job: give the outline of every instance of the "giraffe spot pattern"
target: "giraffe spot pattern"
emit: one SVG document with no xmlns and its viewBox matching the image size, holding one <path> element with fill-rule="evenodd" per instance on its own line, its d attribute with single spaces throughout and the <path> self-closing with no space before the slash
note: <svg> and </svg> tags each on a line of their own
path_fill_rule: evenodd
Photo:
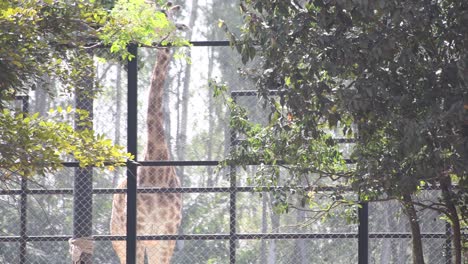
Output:
<svg viewBox="0 0 468 264">
<path fill-rule="evenodd" d="M 158 204 L 161 206 L 167 206 L 168 204 L 167 198 L 166 195 L 160 195 L 158 200 Z"/>
<path fill-rule="evenodd" d="M 159 212 L 159 215 L 162 217 L 167 218 L 167 214 L 168 216 L 167 211 L 165 208 L 161 208 Z"/>
<path fill-rule="evenodd" d="M 174 233 L 175 233 L 176 229 L 175 231 L 175 227 L 173 223 L 167 223 L 165 226 L 166 231 L 171 234 Z"/>
<path fill-rule="evenodd" d="M 148 135 L 148 141 L 146 147 L 145 160 L 169 160 L 169 153 L 167 144 L 165 140 L 164 127 L 164 117 L 162 109 L 162 105 L 163 89 L 168 71 L 169 62 L 171 58 L 170 49 L 166 48 L 161 48 L 158 52 L 150 83 L 150 96 L 148 102 L 147 131 Z M 139 234 L 148 234 L 158 232 L 165 234 L 175 234 L 181 219 L 181 194 L 139 194 L 137 197 L 137 229 Z M 179 187 L 180 183 L 173 167 L 160 167 L 156 168 L 140 167 L 138 171 L 137 182 L 139 187 Z M 150 258 L 161 263 L 169 263 L 173 253 L 175 245 L 175 241 L 159 242 L 155 243 L 153 241 L 146 243 L 137 243 L 137 259 L 144 258 L 145 251 L 147 252 L 149 261 L 150 257 L 149 252 L 157 252 Z M 126 195 L 115 195 L 114 198 L 111 231 L 112 234 L 126 234 Z M 125 262 L 126 251 L 125 244 L 120 241 L 113 241 L 112 243 L 115 250 L 121 261 Z M 171 13 L 172 9 L 168 9 L 168 17 L 172 17 Z M 154 230 L 156 226 L 158 230 Z"/>
</svg>

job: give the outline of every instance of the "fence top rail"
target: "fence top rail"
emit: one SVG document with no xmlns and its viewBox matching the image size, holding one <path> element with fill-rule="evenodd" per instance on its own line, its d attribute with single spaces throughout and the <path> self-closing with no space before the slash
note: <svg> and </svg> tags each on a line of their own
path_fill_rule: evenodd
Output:
<svg viewBox="0 0 468 264">
<path fill-rule="evenodd" d="M 203 161 L 201 160 L 192 160 L 194 161 L 186 160 L 182 161 L 176 160 L 153 160 L 151 161 L 128 161 L 127 165 L 146 166 L 218 166 L 222 164 L 222 161 L 208 160 Z M 81 166 L 78 162 L 63 162 L 61 163 L 64 167 L 71 168 L 77 168 Z M 337 139 L 337 143 L 352 143 L 354 139 Z M 248 164 L 248 166 L 267 165 L 274 165 L 272 164 L 267 164 L 260 161 L 259 162 Z M 281 161 L 277 161 L 275 165 L 287 165 L 287 163 Z M 354 164 L 354 161 L 349 159 L 345 159 L 346 164 Z M 105 163 L 105 165 L 113 165 L 113 163 Z M 122 165 L 122 167 L 126 166 L 126 165 Z M 228 163 L 227 166 L 230 166 Z M 233 166 L 237 165 L 232 165 Z"/>
<path fill-rule="evenodd" d="M 243 192 L 267 192 L 283 190 L 287 190 L 291 188 L 287 186 L 232 186 L 230 187 L 141 187 L 137 188 L 137 193 L 220 193 Z M 73 188 L 37 189 L 39 188 L 27 188 L 23 189 L 0 189 L 0 195 L 19 195 L 23 194 L 36 195 L 73 195 Z M 342 186 L 302 186 L 304 191 L 312 190 L 316 192 L 331 192 L 336 191 L 349 192 L 353 192 L 352 187 Z M 92 194 L 115 194 L 120 193 L 125 194 L 128 189 L 116 188 L 92 188 Z M 436 186 L 426 187 L 421 190 L 436 191 L 440 190 L 440 187 Z M 367 201 L 370 202 L 381 202 L 386 200 Z"/>
<path fill-rule="evenodd" d="M 238 240 L 261 239 L 344 239 L 358 239 L 358 233 L 349 232 L 347 233 L 238 233 L 233 235 L 229 234 L 189 234 L 167 235 L 138 235 L 137 240 L 229 240 L 233 239 Z M 0 236 L 0 242 L 18 242 L 27 240 L 28 241 L 67 241 L 74 237 L 71 235 L 37 235 L 35 236 Z M 406 239 L 411 238 L 411 233 L 407 232 L 373 232 L 368 234 L 370 239 Z M 127 236 L 123 235 L 93 235 L 92 237 L 94 241 L 106 241 L 125 240 Z M 448 233 L 438 232 L 426 232 L 421 234 L 422 238 L 427 239 L 440 238 L 447 238 Z M 465 237 L 468 238 L 468 234 L 461 234 Z"/>
<path fill-rule="evenodd" d="M 243 192 L 269 192 L 275 190 L 281 190 L 288 189 L 291 187 L 283 186 L 270 187 L 266 186 L 236 186 L 234 187 L 171 187 L 146 187 L 137 189 L 137 193 L 220 193 Z M 39 195 L 53 194 L 58 195 L 73 195 L 73 188 L 47 189 L 32 189 L 12 189 L 0 190 L 0 195 L 18 195 L 22 194 Z M 353 191 L 347 187 L 330 186 L 320 187 L 311 187 L 303 186 L 304 191 L 312 189 L 317 192 L 329 192 L 338 190 L 345 191 Z M 114 188 L 92 188 L 92 194 L 107 194 L 126 193 L 128 189 Z"/>
</svg>

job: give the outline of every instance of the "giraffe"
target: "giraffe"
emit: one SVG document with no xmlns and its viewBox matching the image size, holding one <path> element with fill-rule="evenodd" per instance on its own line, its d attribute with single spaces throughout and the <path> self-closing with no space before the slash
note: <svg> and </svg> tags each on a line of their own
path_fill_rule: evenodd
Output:
<svg viewBox="0 0 468 264">
<path fill-rule="evenodd" d="M 164 83 L 167 77 L 171 55 L 170 49 L 162 47 L 158 49 L 150 83 L 147 114 L 147 142 L 144 156 L 144 160 L 169 160 L 170 156 L 164 130 L 164 117 L 162 107 Z M 175 193 L 155 193 L 151 194 L 137 194 L 137 235 L 144 235 L 155 234 L 162 235 L 175 235 L 181 222 L 181 194 Z M 146 256 L 149 264 L 165 264 L 170 262 L 175 246 L 175 241 L 169 241 L 161 240 L 157 241 L 146 240 L 137 242 L 136 263 L 143 264 Z M 140 166 L 137 173 L 137 187 L 180 187 L 180 181 L 173 167 L 150 167 Z M 115 194 L 113 200 L 111 223 L 111 235 L 126 235 L 126 194 Z M 112 241 L 113 247 L 122 264 L 126 264 L 126 241 Z M 166 15 L 168 19 L 172 18 L 172 13 L 181 7 L 169 5 Z M 125 179 L 117 188 L 127 188 L 127 183 Z"/>
</svg>

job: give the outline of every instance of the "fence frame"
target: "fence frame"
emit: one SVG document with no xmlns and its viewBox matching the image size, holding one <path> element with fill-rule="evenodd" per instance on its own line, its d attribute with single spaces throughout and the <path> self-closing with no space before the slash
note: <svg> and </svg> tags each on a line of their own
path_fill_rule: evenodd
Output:
<svg viewBox="0 0 468 264">
<path fill-rule="evenodd" d="M 362 203 L 358 211 L 358 218 L 359 224 L 357 233 L 251 233 L 245 234 L 237 232 L 236 227 L 237 218 L 236 211 L 237 192 L 272 191 L 270 187 L 239 187 L 236 183 L 236 168 L 231 166 L 229 170 L 230 178 L 230 187 L 202 187 L 154 188 L 136 188 L 137 166 L 218 166 L 220 162 L 203 160 L 189 161 L 138 161 L 137 154 L 137 119 L 138 109 L 137 102 L 138 94 L 137 75 L 138 71 L 137 58 L 138 47 L 130 44 L 128 51 L 136 57 L 128 62 L 127 131 L 127 151 L 132 154 L 137 162 L 127 162 L 127 177 L 128 189 L 106 188 L 92 188 L 92 181 L 90 186 L 80 186 L 91 191 L 91 195 L 125 193 L 127 194 L 127 236 L 101 235 L 92 235 L 94 241 L 127 240 L 127 264 L 135 264 L 137 240 L 229 240 L 230 264 L 236 264 L 236 245 L 239 240 L 260 239 L 358 239 L 358 264 L 369 264 L 369 238 L 411 238 L 411 233 L 369 233 L 369 211 L 367 202 Z M 137 193 L 229 193 L 229 215 L 230 221 L 228 234 L 190 234 L 168 235 L 137 235 L 136 228 L 136 209 Z M 26 254 L 28 242 L 39 241 L 43 242 L 54 241 L 67 241 L 73 237 L 67 235 L 51 236 L 27 236 L 27 209 L 28 195 L 54 195 L 59 194 L 74 195 L 76 190 L 70 188 L 64 189 L 28 189 L 27 179 L 21 178 L 21 189 L 0 190 L 0 195 L 20 195 L 20 231 L 18 236 L 0 236 L 0 243 L 7 242 L 20 242 L 19 257 L 20 264 L 27 263 Z M 421 238 L 445 238 L 446 251 L 445 249 L 446 263 L 451 263 L 451 229 L 449 223 L 444 233 L 423 233 Z M 230 46 L 229 41 L 192 41 L 191 46 L 196 47 L 222 47 Z M 251 96 L 256 92 L 250 91 L 233 91 L 231 95 L 235 101 L 238 96 Z M 28 96 L 18 96 L 17 100 L 21 100 L 23 111 L 27 112 L 29 108 Z M 71 168 L 78 168 L 79 164 L 75 162 L 66 162 L 62 165 Z M 234 140 L 235 134 L 231 131 L 231 145 L 235 144 Z M 333 187 L 324 187 L 323 190 L 333 190 Z"/>
</svg>

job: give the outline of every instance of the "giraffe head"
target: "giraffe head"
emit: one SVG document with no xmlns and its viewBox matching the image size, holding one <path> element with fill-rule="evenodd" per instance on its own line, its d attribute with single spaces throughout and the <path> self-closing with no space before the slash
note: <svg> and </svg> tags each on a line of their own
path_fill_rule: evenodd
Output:
<svg viewBox="0 0 468 264">
<path fill-rule="evenodd" d="M 181 6 L 179 5 L 175 5 L 171 2 L 167 2 L 164 6 L 162 10 L 161 10 L 166 16 L 169 21 L 174 22 L 174 18 L 175 14 L 181 10 Z M 178 23 L 174 23 L 174 24 L 178 30 L 187 30 L 188 28 L 188 26 L 184 24 Z"/>
<path fill-rule="evenodd" d="M 182 9 L 180 5 L 175 5 L 171 2 L 167 2 L 164 9 L 163 10 L 164 14 L 167 16 L 168 20 L 173 21 L 174 14 Z"/>
</svg>

